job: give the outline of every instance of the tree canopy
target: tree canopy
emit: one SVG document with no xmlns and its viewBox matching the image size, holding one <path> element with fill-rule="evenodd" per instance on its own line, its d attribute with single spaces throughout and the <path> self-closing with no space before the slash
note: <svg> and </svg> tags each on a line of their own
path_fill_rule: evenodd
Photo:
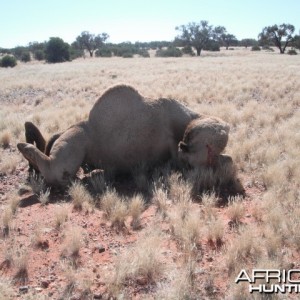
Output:
<svg viewBox="0 0 300 300">
<path fill-rule="evenodd" d="M 294 25 L 282 23 L 284 24 L 278 25 L 268 26 L 264 28 L 258 37 L 262 45 L 267 45 L 271 43 L 272 43 L 278 48 L 279 48 L 281 54 L 283 54 L 284 53 L 286 48 L 290 42 L 292 42 L 293 38 L 293 34 L 295 30 L 295 29 Z"/>
<path fill-rule="evenodd" d="M 83 31 L 76 39 L 76 41 L 79 47 L 88 51 L 91 58 L 93 55 L 94 51 L 102 47 L 107 39 L 109 38 L 109 35 L 107 33 L 103 33 L 96 35 L 92 34 L 87 31 Z"/>
<path fill-rule="evenodd" d="M 47 62 L 54 63 L 68 61 L 70 60 L 70 48 L 69 44 L 65 43 L 61 38 L 57 37 L 51 37 L 49 41 L 47 42 L 45 50 L 45 55 Z"/>
<path fill-rule="evenodd" d="M 179 43 L 181 42 L 183 46 L 188 46 L 196 48 L 197 56 L 200 56 L 202 49 L 205 49 L 213 40 L 225 46 L 227 50 L 231 44 L 236 43 L 237 45 L 237 40 L 234 35 L 227 33 L 226 28 L 222 26 L 213 27 L 212 25 L 209 25 L 208 21 L 203 20 L 198 23 L 193 22 L 186 25 L 182 25 L 175 28 L 182 33 L 176 38 L 176 42 Z"/>
</svg>

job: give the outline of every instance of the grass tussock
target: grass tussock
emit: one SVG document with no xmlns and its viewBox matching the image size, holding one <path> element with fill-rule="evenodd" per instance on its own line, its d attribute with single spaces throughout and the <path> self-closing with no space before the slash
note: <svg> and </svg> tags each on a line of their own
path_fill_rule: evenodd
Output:
<svg viewBox="0 0 300 300">
<path fill-rule="evenodd" d="M 62 252 L 61 253 L 63 257 L 67 257 L 76 260 L 79 256 L 79 252 L 83 245 L 83 236 L 81 228 L 76 226 L 72 226 L 74 227 L 67 228 L 65 229 L 64 234 L 65 240 L 62 248 Z"/>
<path fill-rule="evenodd" d="M 89 193 L 86 189 L 80 182 L 77 181 L 72 184 L 72 185 L 69 189 L 69 194 L 72 200 L 73 206 L 75 210 L 85 210 L 87 213 L 93 203 L 93 199 Z"/>
<path fill-rule="evenodd" d="M 41 204 L 42 205 L 46 205 L 49 201 L 50 192 L 50 188 L 47 188 L 45 191 L 41 191 L 39 195 L 39 201 Z"/>
<path fill-rule="evenodd" d="M 183 265 L 176 269 L 174 267 L 168 274 L 168 279 L 167 283 L 162 284 L 156 295 L 158 299 L 170 300 L 175 299 L 193 299 L 196 297 L 197 293 L 195 288 L 196 286 L 195 278 L 196 280 L 195 272 L 197 263 L 195 259 L 189 258 Z"/>
<path fill-rule="evenodd" d="M 141 215 L 145 208 L 145 201 L 141 195 L 139 194 L 137 194 L 131 199 L 128 210 L 129 211 L 129 215 L 132 217 L 131 225 L 134 230 L 139 229 L 141 226 L 141 221 L 140 219 Z"/>
<path fill-rule="evenodd" d="M 226 265 L 229 275 L 230 275 L 239 271 L 249 264 L 257 262 L 260 258 L 262 254 L 262 246 L 261 239 L 255 236 L 255 231 L 251 228 L 240 228 L 238 236 L 231 242 L 227 249 L 226 254 Z"/>
<path fill-rule="evenodd" d="M 60 229 L 65 222 L 67 221 L 68 217 L 68 210 L 66 204 L 60 204 L 62 205 L 57 205 L 54 212 L 54 221 L 55 227 L 56 229 Z"/>
<path fill-rule="evenodd" d="M 154 189 L 153 198 L 153 202 L 156 206 L 157 207 L 157 211 L 162 217 L 164 220 L 168 215 L 168 196 L 166 191 L 164 188 L 155 186 Z"/>
<path fill-rule="evenodd" d="M 16 170 L 16 169 L 19 164 L 21 160 L 20 156 L 16 153 L 12 153 L 5 151 L 0 157 L 0 174 L 13 174 Z"/>
<path fill-rule="evenodd" d="M 203 227 L 203 221 L 201 220 L 199 212 L 192 211 L 192 206 L 187 212 L 185 206 L 183 211 L 181 207 L 177 207 L 177 208 L 170 218 L 172 232 L 174 236 L 178 241 L 181 248 L 187 256 L 197 252 L 201 244 L 200 238 L 202 233 Z"/>
<path fill-rule="evenodd" d="M 108 289 L 111 296 L 116 296 L 125 286 L 127 284 L 133 281 L 139 284 L 145 285 L 154 283 L 162 276 L 164 269 L 163 265 L 161 262 L 161 246 L 163 239 L 162 235 L 156 230 L 151 229 L 144 233 L 132 247 L 128 249 L 117 258 L 114 275 L 108 285 Z"/>
<path fill-rule="evenodd" d="M 14 281 L 19 283 L 20 284 L 26 284 L 28 281 L 28 264 L 29 256 L 28 251 L 20 248 L 18 248 L 15 253 L 14 264 L 16 271 L 14 277 Z"/>
<path fill-rule="evenodd" d="M 115 228 L 117 231 L 121 231 L 126 228 L 125 223 L 126 219 L 128 215 L 128 207 L 126 201 L 118 195 L 114 189 L 111 189 L 106 192 L 102 197 L 100 206 L 101 208 L 104 212 L 105 217 L 111 222 L 111 227 Z"/>
<path fill-rule="evenodd" d="M 234 224 L 239 224 L 244 217 L 246 212 L 242 198 L 237 196 L 238 197 L 232 197 L 229 199 L 227 211 L 227 215 L 233 223 Z"/>
<path fill-rule="evenodd" d="M 2 233 L 4 236 L 8 235 L 12 227 L 13 216 L 13 212 L 10 206 L 6 206 L 3 211 L 2 214 L 1 219 L 1 223 Z"/>
<path fill-rule="evenodd" d="M 13 287 L 13 283 L 5 277 L 2 274 L 0 277 L 0 300 L 13 299 L 13 298 L 15 295 L 14 289 Z"/>
<path fill-rule="evenodd" d="M 5 131 L 0 133 L 0 144 L 4 149 L 9 148 L 11 141 L 11 133 L 7 130 Z"/>
</svg>

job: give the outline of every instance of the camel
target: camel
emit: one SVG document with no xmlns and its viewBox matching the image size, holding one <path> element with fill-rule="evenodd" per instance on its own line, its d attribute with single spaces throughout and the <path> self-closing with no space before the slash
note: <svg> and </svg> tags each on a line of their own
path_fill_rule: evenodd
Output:
<svg viewBox="0 0 300 300">
<path fill-rule="evenodd" d="M 194 112 L 182 104 L 172 99 L 163 98 L 156 100 L 143 97 L 132 87 L 125 85 L 117 85 L 104 92 L 91 109 L 88 119 L 72 126 L 64 132 L 60 134 L 53 144 L 48 156 L 31 143 L 17 143 L 18 149 L 34 168 L 40 171 L 46 182 L 51 185 L 67 185 L 75 176 L 83 162 L 91 166 L 115 174 L 132 172 L 134 168 L 140 165 L 154 166 L 170 159 L 179 164 L 184 163 L 194 168 L 203 165 L 213 165 L 226 146 L 229 132 L 229 125 L 220 119 L 199 114 Z"/>
</svg>

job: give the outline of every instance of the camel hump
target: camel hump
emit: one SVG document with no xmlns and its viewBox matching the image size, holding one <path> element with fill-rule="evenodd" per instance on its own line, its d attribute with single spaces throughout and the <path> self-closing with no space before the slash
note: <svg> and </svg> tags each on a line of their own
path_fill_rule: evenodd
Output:
<svg viewBox="0 0 300 300">
<path fill-rule="evenodd" d="M 144 98 L 143 97 L 137 90 L 132 87 L 128 85 L 122 84 L 120 84 L 107 89 L 97 101 L 94 106 L 100 105 L 100 103 L 107 101 L 112 101 L 122 99 L 139 99 L 139 101 Z"/>
<path fill-rule="evenodd" d="M 97 101 L 90 112 L 89 117 L 89 121 L 91 126 L 95 126 L 95 124 L 92 125 L 93 122 L 98 122 L 100 119 L 105 120 L 112 117 L 119 120 L 126 118 L 126 117 L 135 113 L 145 112 L 145 98 L 138 93 L 135 89 L 130 86 L 124 85 L 117 85 L 105 91 L 102 95 Z M 108 124 L 111 124 L 112 120 L 107 120 Z"/>
</svg>

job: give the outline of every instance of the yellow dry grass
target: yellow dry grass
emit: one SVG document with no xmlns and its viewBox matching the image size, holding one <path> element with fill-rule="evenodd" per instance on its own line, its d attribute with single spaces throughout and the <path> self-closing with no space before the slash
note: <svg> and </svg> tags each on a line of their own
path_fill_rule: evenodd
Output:
<svg viewBox="0 0 300 300">
<path fill-rule="evenodd" d="M 203 57 L 163 58 L 136 58 L 132 59 L 110 58 L 79 59 L 73 62 L 53 65 L 38 63 L 20 64 L 12 69 L 0 69 L 0 133 L 1 141 L 0 154 L 0 173 L 13 173 L 20 164 L 27 165 L 15 151 L 17 142 L 24 141 L 24 121 L 31 121 L 37 124 L 46 137 L 63 130 L 76 122 L 87 118 L 90 109 L 95 101 L 107 88 L 120 83 L 125 83 L 133 86 L 144 95 L 151 98 L 172 97 L 185 104 L 195 111 L 220 117 L 231 124 L 230 140 L 226 152 L 233 157 L 246 189 L 256 188 L 261 192 L 258 196 L 254 193 L 247 196 L 247 200 L 238 201 L 242 212 L 247 203 L 252 203 L 253 222 L 248 224 L 246 229 L 240 228 L 232 234 L 230 242 L 223 241 L 225 233 L 224 224 L 214 210 L 215 204 L 205 203 L 200 205 L 204 215 L 204 221 L 198 222 L 193 213 L 188 213 L 192 222 L 178 218 L 179 222 L 172 224 L 182 241 L 188 240 L 192 245 L 203 236 L 213 240 L 221 240 L 226 244 L 220 251 L 224 258 L 222 266 L 216 266 L 216 272 L 223 273 L 225 268 L 230 277 L 246 266 L 263 268 L 275 258 L 281 260 L 277 247 L 288 248 L 298 253 L 300 246 L 300 195 L 299 190 L 300 166 L 300 56 L 291 56 L 265 52 L 255 53 L 245 49 L 237 49 L 213 54 L 204 53 Z M 188 200 L 188 192 L 182 193 L 180 181 L 173 180 L 169 196 L 163 189 L 157 189 L 155 196 L 160 192 L 165 198 L 156 202 L 167 216 L 167 200 L 181 213 L 185 211 L 190 212 L 193 204 Z M 3 213 L 1 217 L 2 228 L 9 225 L 11 218 Z M 235 212 L 225 207 L 225 215 L 234 219 Z M 229 289 L 226 293 L 230 300 L 235 292 Z M 186 227 L 189 234 L 194 233 L 191 237 L 183 232 Z M 211 217 L 205 217 L 206 211 Z M 171 217 L 171 223 L 177 221 Z M 237 218 L 243 218 L 244 214 Z"/>
</svg>

